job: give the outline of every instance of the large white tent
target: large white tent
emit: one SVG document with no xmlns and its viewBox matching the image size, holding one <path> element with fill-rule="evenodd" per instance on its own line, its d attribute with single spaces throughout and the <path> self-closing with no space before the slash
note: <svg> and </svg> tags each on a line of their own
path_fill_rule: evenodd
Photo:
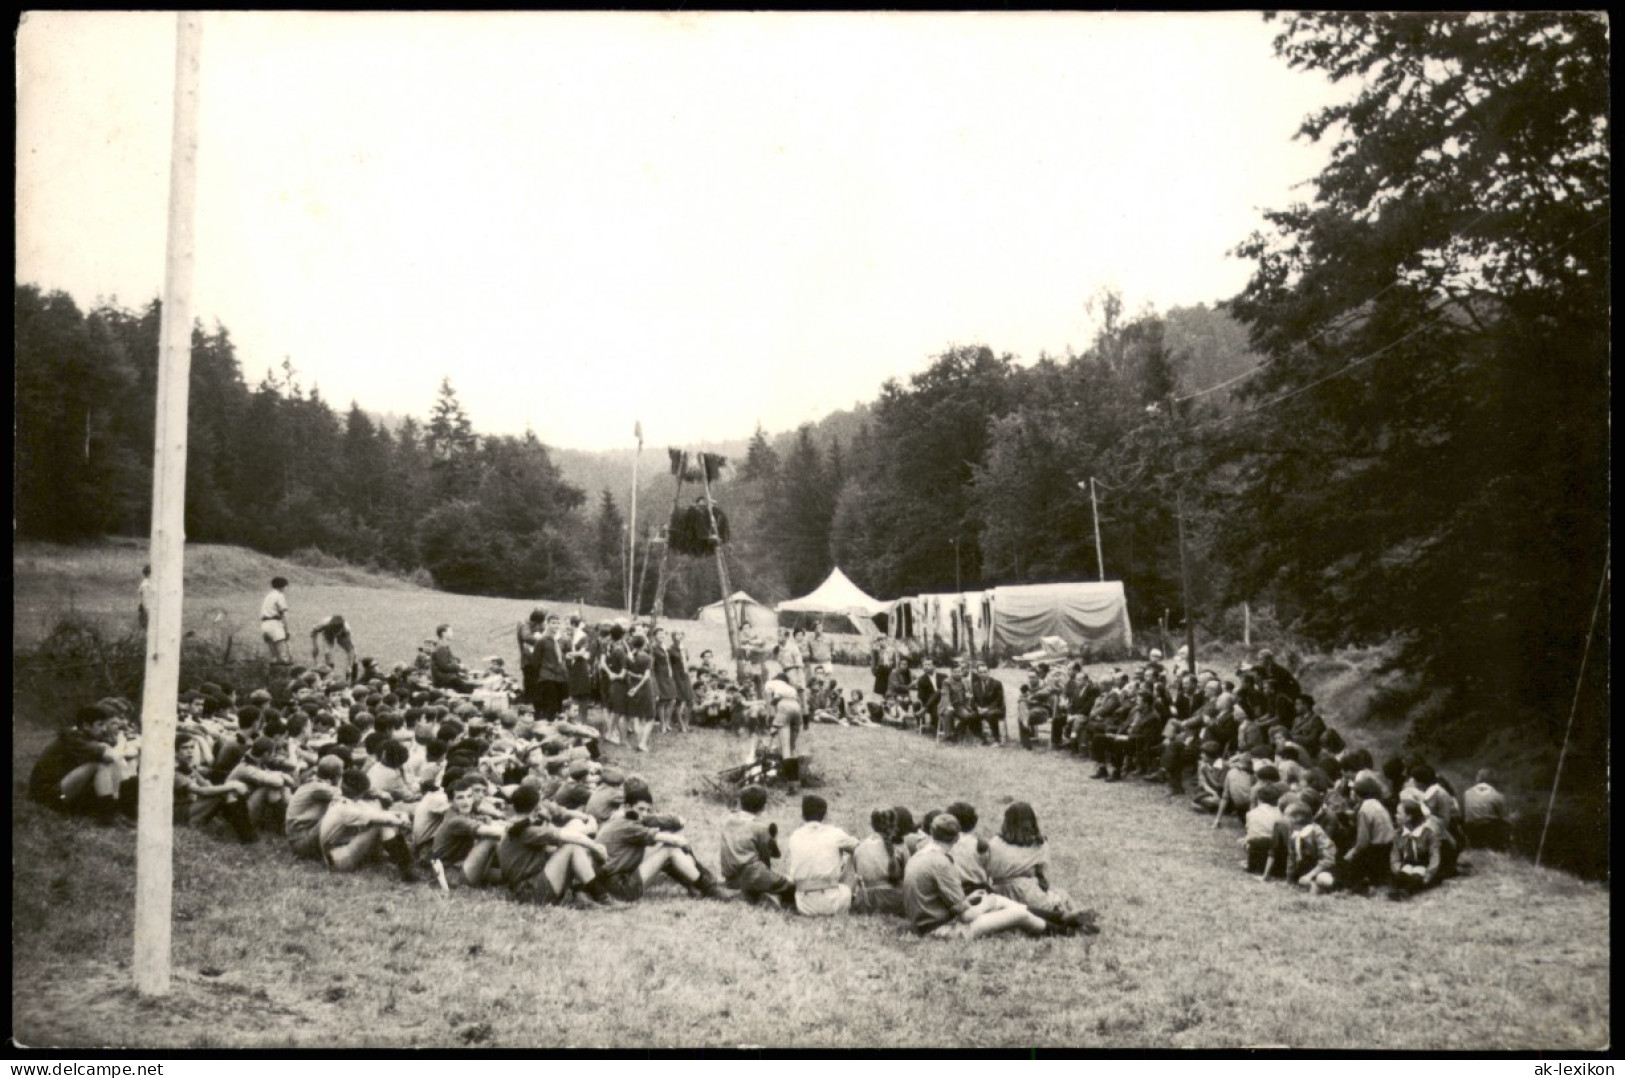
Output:
<svg viewBox="0 0 1625 1078">
<path fill-rule="evenodd" d="M 872 619 L 875 614 L 886 611 L 890 604 L 876 600 L 850 581 L 839 568 L 835 568 L 817 589 L 805 596 L 780 603 L 775 608 L 784 624 L 805 627 L 819 626 L 827 633 L 873 636 L 878 632 Z"/>
<path fill-rule="evenodd" d="M 779 611 L 832 612 L 859 612 L 870 617 L 886 610 L 890 604 L 874 599 L 856 586 L 837 566 L 817 589 L 803 597 L 782 602 L 775 608 Z"/>
<path fill-rule="evenodd" d="M 995 651 L 1004 656 L 1020 654 L 1041 647 L 1044 636 L 1060 637 L 1072 648 L 1111 652 L 1132 650 L 1133 640 L 1123 585 L 1119 580 L 1094 583 L 1059 583 L 996 588 L 992 592 L 992 644 Z"/>
</svg>

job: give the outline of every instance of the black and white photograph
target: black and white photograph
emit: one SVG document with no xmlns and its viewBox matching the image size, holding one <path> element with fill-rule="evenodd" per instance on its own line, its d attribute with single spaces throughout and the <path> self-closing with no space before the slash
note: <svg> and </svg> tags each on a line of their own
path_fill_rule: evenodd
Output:
<svg viewBox="0 0 1625 1078">
<path fill-rule="evenodd" d="M 1157 1055 L 1177 1060 L 1337 1053 L 1583 1056 L 1610 1052 L 1611 33 L 1605 12 L 34 12 L 16 18 L 11 1054 L 208 1052 L 449 1056 L 577 1053 Z"/>
</svg>

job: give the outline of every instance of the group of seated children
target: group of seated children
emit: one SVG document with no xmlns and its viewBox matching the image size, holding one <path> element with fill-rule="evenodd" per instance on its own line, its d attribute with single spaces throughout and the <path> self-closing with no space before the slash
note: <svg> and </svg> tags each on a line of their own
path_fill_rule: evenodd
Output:
<svg viewBox="0 0 1625 1078">
<path fill-rule="evenodd" d="M 1018 722 L 1023 746 L 1032 747 L 1039 727 L 1048 726 L 1052 747 L 1093 760 L 1094 778 L 1112 783 L 1134 775 L 1166 785 L 1170 796 L 1184 796 L 1187 782 L 1194 780 L 1193 809 L 1211 815 L 1216 829 L 1227 815 L 1243 821 L 1247 869 L 1265 879 L 1283 878 L 1315 895 L 1342 888 L 1365 894 L 1384 887 L 1395 898 L 1431 887 L 1457 873 L 1459 852 L 1468 846 L 1506 850 L 1510 841 L 1511 813 L 1487 770 L 1462 797 L 1427 762 L 1393 757 L 1378 771 L 1368 750 L 1350 749 L 1316 711 L 1314 700 L 1266 650 L 1256 666 L 1243 665 L 1236 681 L 1221 680 L 1215 672 L 1182 676 L 1170 687 L 1158 654 L 1134 676 L 1120 671 L 1097 683 L 1076 664 L 1066 671 L 1037 667 L 1018 697 Z"/>
<path fill-rule="evenodd" d="M 778 826 L 761 819 L 768 800 L 765 788 L 750 785 L 741 792 L 739 809 L 722 822 L 720 862 L 722 882 L 752 904 L 769 899 L 807 916 L 835 916 L 853 913 L 901 916 L 917 935 L 938 938 L 975 938 L 1010 931 L 1039 936 L 1098 933 L 1097 915 L 1080 907 L 1047 877 L 1048 853 L 1033 810 L 1026 802 L 1015 802 L 1007 809 L 1002 830 L 988 841 L 976 835 L 977 811 L 964 801 L 925 814 L 918 826 L 908 808 L 875 809 L 870 818 L 872 833 L 862 840 L 826 822 L 828 807 L 822 796 L 808 795 L 802 799 L 802 824 L 785 838 L 781 852 Z"/>
<path fill-rule="evenodd" d="M 857 911 L 902 916 L 919 935 L 973 938 L 1003 931 L 1064 935 L 1095 931 L 1095 918 L 1049 881 L 1047 849 L 1030 805 L 1011 804 L 998 835 L 982 840 L 974 807 L 961 801 L 916 820 L 906 808 L 877 810 L 870 818 L 875 832 L 861 841 L 826 823 L 827 804 L 815 795 L 802 800 L 803 824 L 786 837 L 781 855 L 777 826 L 762 819 L 769 798 L 762 786 L 747 787 L 720 831 L 720 877 L 701 862 L 679 816 L 660 810 L 647 783 L 599 763 L 596 730 L 512 711 L 493 715 L 432 689 L 399 699 L 382 680 L 354 688 L 296 668 L 287 681 L 252 693 L 240 703 L 232 686 L 209 683 L 181 699 L 176 738 L 175 820 L 196 828 L 222 825 L 244 843 L 279 834 L 293 855 L 344 873 L 385 861 L 407 882 L 426 879 L 439 888 L 504 887 L 517 901 L 601 909 L 635 903 L 662 876 L 694 896 L 721 898 L 724 885 L 752 903 L 768 899 L 812 917 Z M 72 725 L 43 753 L 30 778 L 30 791 L 43 804 L 110 822 L 134 816 L 140 745 L 127 703 L 110 700 L 81 709 Z"/>
</svg>

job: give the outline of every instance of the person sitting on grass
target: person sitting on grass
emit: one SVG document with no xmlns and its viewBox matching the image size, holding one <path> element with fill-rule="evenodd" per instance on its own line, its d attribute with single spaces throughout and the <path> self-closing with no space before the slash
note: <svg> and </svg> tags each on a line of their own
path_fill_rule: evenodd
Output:
<svg viewBox="0 0 1625 1078">
<path fill-rule="evenodd" d="M 1487 849 L 1505 852 L 1511 845 L 1513 813 L 1509 810 L 1505 796 L 1494 786 L 1494 775 L 1488 768 L 1477 771 L 1474 785 L 1464 790 L 1462 798 L 1462 820 L 1467 843 L 1473 849 Z"/>
<path fill-rule="evenodd" d="M 1254 789 L 1255 785 L 1252 759 L 1243 753 L 1231 757 L 1226 765 L 1222 806 L 1216 811 L 1215 826 L 1224 815 L 1231 814 L 1243 819 L 1254 805 Z"/>
<path fill-rule="evenodd" d="M 255 740 L 248 752 L 233 768 L 226 781 L 244 785 L 249 791 L 246 797 L 248 817 L 256 829 L 266 828 L 280 832 L 283 827 L 287 799 L 297 784 L 296 776 L 274 759 L 276 744 L 273 738 L 262 735 Z"/>
<path fill-rule="evenodd" d="M 1312 807 L 1305 802 L 1295 802 L 1285 813 L 1291 832 L 1287 847 L 1286 878 L 1290 884 L 1307 889 L 1310 895 L 1319 895 L 1334 890 L 1336 883 L 1337 847 L 1326 831 L 1315 822 Z"/>
<path fill-rule="evenodd" d="M 181 735 L 177 737 L 174 782 L 173 822 L 198 828 L 217 817 L 227 821 L 239 839 L 245 843 L 254 841 L 255 833 L 248 816 L 244 800 L 250 790 L 240 782 L 212 783 L 201 763 L 199 748 L 200 739 L 191 735 Z"/>
<path fill-rule="evenodd" d="M 448 887 L 485 885 L 492 875 L 492 859 L 507 829 L 505 824 L 475 814 L 485 784 L 476 775 L 464 775 L 450 791 L 450 806 L 435 834 L 430 853 L 431 864 L 439 862 Z"/>
<path fill-rule="evenodd" d="M 1372 771 L 1359 772 L 1354 781 L 1353 790 L 1360 803 L 1355 815 L 1355 842 L 1346 859 L 1348 885 L 1358 893 L 1369 893 L 1369 889 L 1386 882 L 1390 871 L 1392 846 L 1395 839 L 1394 821 L 1382 799 L 1384 793 L 1381 781 Z"/>
<path fill-rule="evenodd" d="M 767 896 L 786 906 L 791 902 L 795 888 L 792 881 L 772 869 L 772 861 L 780 856 L 776 825 L 761 820 L 768 798 L 766 788 L 756 785 L 744 787 L 740 794 L 739 810 L 724 819 L 721 830 L 720 866 L 725 884 L 741 893 L 747 902 L 754 904 Z"/>
<path fill-rule="evenodd" d="M 1420 800 L 1406 798 L 1400 802 L 1399 825 L 1391 850 L 1390 861 L 1391 881 L 1390 898 L 1400 898 L 1432 887 L 1440 883 L 1444 873 L 1443 852 L 1446 843 L 1440 823 L 1429 814 Z"/>
<path fill-rule="evenodd" d="M 944 812 L 954 817 L 960 828 L 960 836 L 952 851 L 955 862 L 960 868 L 962 881 L 967 892 L 979 890 L 992 891 L 991 880 L 986 865 L 988 844 L 974 832 L 980 820 L 974 807 L 965 801 L 951 803 Z"/>
<path fill-rule="evenodd" d="M 318 860 L 322 858 L 319 832 L 321 823 L 332 802 L 341 795 L 341 785 L 344 773 L 343 763 L 336 756 L 326 756 L 319 761 L 313 778 L 300 785 L 290 799 L 285 818 L 284 831 L 291 851 L 297 858 Z"/>
<path fill-rule="evenodd" d="M 79 708 L 72 723 L 45 750 L 30 773 L 29 793 L 36 802 L 65 813 L 88 815 L 99 824 L 111 825 L 127 816 L 121 815 L 121 801 L 133 809 L 136 795 L 136 778 L 125 757 L 117 748 L 116 718 L 97 704 Z"/>
<path fill-rule="evenodd" d="M 405 806 L 416 802 L 422 795 L 422 783 L 413 783 L 405 771 L 410 758 L 410 751 L 404 743 L 385 737 L 379 745 L 376 758 L 366 770 L 373 791 L 377 794 L 387 796 L 393 804 Z"/>
<path fill-rule="evenodd" d="M 582 847 L 580 838 L 566 839 L 552 823 L 552 812 L 542 806 L 540 797 L 533 787 L 521 786 L 510 801 L 515 817 L 507 823 L 498 846 L 497 859 L 501 864 L 500 877 L 514 900 L 528 904 L 557 905 L 564 895 L 564 883 L 573 849 Z"/>
<path fill-rule="evenodd" d="M 1192 800 L 1192 806 L 1195 811 L 1212 814 L 1217 812 L 1224 797 L 1227 767 L 1221 759 L 1221 747 L 1216 741 L 1204 741 L 1200 748 L 1200 759 L 1196 771 L 1196 792 Z"/>
<path fill-rule="evenodd" d="M 1454 875 L 1460 849 L 1465 843 L 1465 833 L 1462 826 L 1462 815 L 1460 805 L 1448 781 L 1429 764 L 1420 762 L 1412 767 L 1410 777 L 1430 815 L 1438 822 L 1440 833 L 1448 846 L 1443 853 L 1445 877 Z"/>
<path fill-rule="evenodd" d="M 802 801 L 803 824 L 790 835 L 785 846 L 785 875 L 794 883 L 796 908 L 800 913 L 810 916 L 832 916 L 849 912 L 852 900 L 850 856 L 858 844 L 857 840 L 840 828 L 826 824 L 827 802 L 819 795 L 806 795 Z"/>
<path fill-rule="evenodd" d="M 597 908 L 620 909 L 624 906 L 608 892 L 601 868 L 607 857 L 608 850 L 595 839 L 597 829 L 596 820 L 582 812 L 590 795 L 584 786 L 576 785 L 561 791 L 559 801 L 540 805 L 564 843 L 549 861 L 546 870 L 556 904 L 573 895 L 575 908 L 590 909 Z M 629 792 L 628 804 L 641 803 L 635 788 Z"/>
<path fill-rule="evenodd" d="M 908 857 L 908 850 L 901 840 L 895 809 L 874 809 L 870 818 L 872 833 L 860 841 L 852 856 L 856 879 L 852 906 L 853 912 L 901 915 L 903 911 L 901 884 Z"/>
<path fill-rule="evenodd" d="M 1263 879 L 1285 874 L 1285 818 L 1278 807 L 1283 790 L 1277 783 L 1261 782 L 1254 791 L 1255 806 L 1246 813 L 1245 832 L 1242 842 L 1246 850 L 1245 870 Z"/>
<path fill-rule="evenodd" d="M 592 790 L 584 811 L 595 818 L 601 824 L 605 823 L 617 809 L 625 803 L 626 797 L 624 787 L 625 777 L 619 770 L 612 768 L 604 768 L 598 773 L 599 785 Z"/>
<path fill-rule="evenodd" d="M 318 827 L 318 840 L 324 862 L 335 872 L 355 872 L 365 865 L 381 850 L 397 869 L 403 882 L 414 882 L 417 878 L 410 850 L 402 834 L 411 824 L 404 814 L 388 811 L 369 797 L 369 782 L 364 772 L 346 771 L 342 779 L 340 796 L 332 800 Z"/>
<path fill-rule="evenodd" d="M 682 822 L 678 817 L 654 813 L 651 806 L 625 807 L 616 807 L 596 836 L 606 852 L 603 868 L 604 885 L 608 894 L 623 902 L 637 902 L 657 876 L 664 874 L 677 881 L 691 894 L 701 897 L 720 898 L 715 879 L 698 861 L 688 840 L 682 833 Z"/>
<path fill-rule="evenodd" d="M 931 821 L 930 842 L 909 860 L 903 880 L 904 912 L 915 935 L 937 939 L 978 939 L 1010 930 L 1038 937 L 1052 932 L 1050 924 L 1017 902 L 983 891 L 965 892 L 952 852 L 961 835 L 958 822 L 951 814 L 941 813 Z"/>
<path fill-rule="evenodd" d="M 1048 877 L 1048 850 L 1033 809 L 1029 803 L 1017 801 L 1007 807 L 1000 833 L 989 841 L 986 862 L 993 893 L 1020 903 L 1041 917 L 1051 914 L 1058 916 L 1068 928 L 1092 932 L 1095 918 L 1093 911 L 1083 911 L 1065 891 L 1052 885 Z"/>
</svg>

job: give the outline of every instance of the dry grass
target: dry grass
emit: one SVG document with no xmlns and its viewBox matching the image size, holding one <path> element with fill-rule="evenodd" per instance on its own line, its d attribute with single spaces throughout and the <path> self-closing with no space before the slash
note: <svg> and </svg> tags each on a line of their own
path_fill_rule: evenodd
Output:
<svg viewBox="0 0 1625 1078">
<path fill-rule="evenodd" d="M 641 906 L 619 914 L 517 908 L 498 893 L 437 894 L 394 882 L 383 869 L 343 878 L 291 859 L 275 841 L 245 849 L 214 835 L 180 831 L 176 848 L 175 993 L 161 1001 L 139 1001 L 129 987 L 134 836 L 44 814 L 20 797 L 23 778 L 48 735 L 34 715 L 20 714 L 13 737 L 13 1036 L 26 1045 L 146 1047 L 930 1047 L 1237 1048 L 1252 1046 L 1364 1050 L 1601 1049 L 1609 1043 L 1609 905 L 1607 889 L 1497 855 L 1475 854 L 1473 873 L 1405 904 L 1338 896 L 1314 901 L 1244 875 L 1234 826 L 1219 831 L 1154 785 L 1091 782 L 1084 764 L 1046 752 L 945 747 L 899 731 L 817 727 L 807 744 L 834 822 L 861 836 L 871 808 L 902 803 L 919 812 L 962 798 L 979 805 L 991 828 L 1010 799 L 1031 800 L 1051 840 L 1055 880 L 1102 914 L 1103 935 L 1091 940 L 998 939 L 974 945 L 916 941 L 895 921 L 861 918 L 813 922 L 734 904 L 700 903 L 661 883 Z M 511 627 L 532 605 L 296 577 L 296 619 L 340 610 L 356 622 L 362 648 L 386 661 L 407 654 L 438 620 L 457 624 L 464 656 L 511 651 Z M 698 730 L 617 762 L 645 774 L 664 803 L 684 815 L 701 856 L 715 866 L 720 806 L 701 777 L 729 764 L 734 745 L 724 734 Z M 188 602 L 224 602 L 230 588 L 206 577 Z M 230 608 L 251 617 L 261 592 L 255 575 Z M 795 806 L 776 796 L 768 816 L 790 829 Z M 696 632 L 693 648 L 720 647 L 720 633 Z M 841 668 L 841 681 L 855 686 L 863 672 Z M 122 565 L 100 566 L 104 580 L 123 575 Z"/>
<path fill-rule="evenodd" d="M 342 878 L 293 860 L 272 841 L 247 850 L 210 835 L 182 832 L 177 841 L 175 996 L 141 1003 L 128 989 L 133 836 L 47 816 L 14 796 L 14 1032 L 25 1044 L 191 1047 L 497 1045 L 507 1047 L 937 1046 L 1025 1046 L 1237 1048 L 1252 1045 L 1355 1049 L 1585 1049 L 1605 1046 L 1609 1022 L 1607 891 L 1516 861 L 1479 854 L 1474 874 L 1406 904 L 1336 897 L 1315 902 L 1243 875 L 1234 830 L 1218 831 L 1150 785 L 1090 783 L 1078 762 L 1041 753 L 944 747 L 892 730 L 818 729 L 810 744 L 835 822 L 860 835 L 870 807 L 901 802 L 921 811 L 966 796 L 992 818 L 1017 794 L 1035 801 L 1055 849 L 1056 878 L 1101 912 L 1106 930 L 1097 940 L 990 940 L 976 946 L 915 941 L 896 922 L 862 918 L 820 923 L 738 905 L 695 902 L 663 884 L 640 907 L 620 914 L 515 908 L 494 892 L 440 898 L 428 888 L 398 885 L 383 870 Z M 724 735 L 698 730 L 637 761 L 662 799 L 685 815 L 702 855 L 715 864 L 717 824 L 725 810 L 704 794 L 699 776 L 722 765 L 730 747 Z M 14 790 L 43 737 L 31 726 L 18 732 Z M 794 825 L 793 806 L 778 798 L 768 812 L 784 829 Z"/>
</svg>

